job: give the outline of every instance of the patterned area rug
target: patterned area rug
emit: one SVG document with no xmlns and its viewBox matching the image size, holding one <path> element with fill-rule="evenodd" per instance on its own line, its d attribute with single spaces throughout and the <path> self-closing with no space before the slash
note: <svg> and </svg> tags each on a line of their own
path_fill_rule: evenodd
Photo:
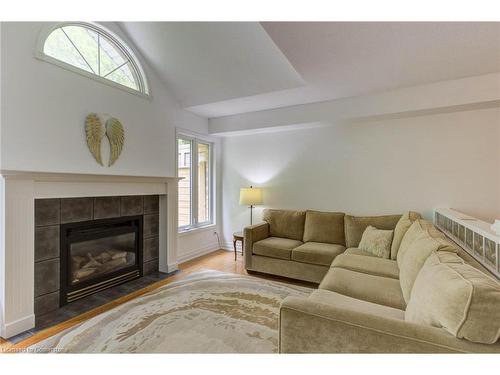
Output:
<svg viewBox="0 0 500 375">
<path fill-rule="evenodd" d="M 195 273 L 180 281 L 167 285 L 97 316 L 60 334 L 33 345 L 30 349 L 44 351 L 50 348 L 57 352 L 82 353 L 276 353 L 278 348 L 278 327 L 279 305 L 286 296 L 307 296 L 312 289 L 251 277 L 208 270 Z"/>
</svg>

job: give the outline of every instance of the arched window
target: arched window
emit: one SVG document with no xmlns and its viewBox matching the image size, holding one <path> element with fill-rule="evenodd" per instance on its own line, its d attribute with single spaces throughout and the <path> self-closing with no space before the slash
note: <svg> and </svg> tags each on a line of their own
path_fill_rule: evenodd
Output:
<svg viewBox="0 0 500 375">
<path fill-rule="evenodd" d="M 105 82 L 116 84 L 123 88 L 147 95 L 149 92 L 144 74 L 138 61 L 135 57 L 131 49 L 127 46 L 112 33 L 94 24 L 79 22 L 72 22 L 58 25 L 43 36 L 42 44 L 39 51 L 44 59 L 79 72 Z"/>
</svg>

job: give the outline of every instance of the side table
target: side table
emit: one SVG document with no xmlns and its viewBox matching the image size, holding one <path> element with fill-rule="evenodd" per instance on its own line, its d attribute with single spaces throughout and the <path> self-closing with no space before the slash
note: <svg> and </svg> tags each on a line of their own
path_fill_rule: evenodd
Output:
<svg viewBox="0 0 500 375">
<path fill-rule="evenodd" d="M 243 256 L 244 243 L 244 239 L 243 232 L 236 232 L 234 233 L 233 234 L 233 244 L 235 256 L 235 262 L 237 259 L 237 249 L 236 245 L 237 241 L 241 241 L 242 253 Z"/>
</svg>

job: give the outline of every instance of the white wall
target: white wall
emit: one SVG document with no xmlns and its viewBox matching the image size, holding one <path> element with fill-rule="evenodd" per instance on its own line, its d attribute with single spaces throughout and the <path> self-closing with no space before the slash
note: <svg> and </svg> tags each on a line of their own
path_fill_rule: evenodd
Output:
<svg viewBox="0 0 500 375">
<path fill-rule="evenodd" d="M 37 38 L 45 23 L 28 22 L 24 23 L 2 23 L 2 80 L 1 84 L 2 98 L 2 169 L 8 169 L 42 171 L 170 176 L 174 174 L 174 128 L 178 126 L 203 132 L 207 132 L 207 120 L 182 110 L 154 73 L 145 65 L 145 70 L 151 86 L 152 99 L 147 99 L 101 83 L 46 62 L 34 58 Z M 120 158 L 112 168 L 102 167 L 93 160 L 84 140 L 84 119 L 90 112 L 108 113 L 120 119 L 126 130 L 126 143 Z M 105 25 L 122 37 L 123 36 L 114 24 Z"/>
<path fill-rule="evenodd" d="M 182 109 L 151 69 L 142 61 L 150 86 L 152 98 L 147 99 L 104 84 L 35 58 L 36 43 L 40 32 L 47 24 L 38 22 L 10 23 L 2 22 L 1 27 L 1 90 L 0 169 L 35 171 L 158 176 L 175 176 L 175 127 L 207 134 L 207 120 Z M 84 130 L 84 118 L 91 112 L 108 113 L 120 119 L 126 130 L 126 143 L 120 158 L 112 168 L 102 167 L 96 163 L 86 146 Z M 186 253 L 192 254 L 192 248 L 206 248 L 210 243 L 214 249 L 218 248 L 213 232 L 190 239 L 187 235 L 180 240 L 178 254 L 181 259 L 186 259 Z M 131 45 L 115 23 L 104 24 Z"/>
<path fill-rule="evenodd" d="M 487 109 L 382 121 L 363 122 L 346 125 L 331 124 L 327 127 L 242 136 L 226 137 L 223 141 L 223 230 L 226 243 L 231 239 L 231 233 L 249 224 L 249 209 L 238 205 L 239 187 L 252 185 L 264 187 L 264 205 L 255 211 L 254 222 L 260 220 L 262 207 L 340 211 L 358 215 L 369 215 L 399 213 L 410 209 L 419 211 L 429 218 L 433 208 L 440 206 L 455 208 L 489 221 L 500 217 L 500 108 Z"/>
</svg>

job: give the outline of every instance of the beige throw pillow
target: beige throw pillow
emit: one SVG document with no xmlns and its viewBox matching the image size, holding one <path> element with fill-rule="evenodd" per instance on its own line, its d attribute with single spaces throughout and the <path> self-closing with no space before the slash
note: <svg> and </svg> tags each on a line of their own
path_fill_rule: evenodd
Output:
<svg viewBox="0 0 500 375">
<path fill-rule="evenodd" d="M 362 235 L 367 227 L 371 225 L 379 229 L 388 230 L 393 230 L 401 217 L 401 215 L 366 216 L 357 216 L 345 215 L 344 220 L 346 248 L 358 248 Z"/>
<path fill-rule="evenodd" d="M 500 283 L 464 262 L 461 258 L 450 252 L 432 252 L 419 273 L 414 284 L 405 314 L 405 320 L 412 322 L 446 329 L 451 334 L 458 338 L 463 338 L 477 343 L 492 344 L 498 341 L 500 334 Z"/>
<path fill-rule="evenodd" d="M 361 240 L 358 247 L 360 249 L 371 253 L 381 258 L 390 258 L 391 246 L 392 241 L 394 233 L 394 230 L 381 230 L 376 228 L 372 226 L 368 226 L 363 233 Z"/>
</svg>

